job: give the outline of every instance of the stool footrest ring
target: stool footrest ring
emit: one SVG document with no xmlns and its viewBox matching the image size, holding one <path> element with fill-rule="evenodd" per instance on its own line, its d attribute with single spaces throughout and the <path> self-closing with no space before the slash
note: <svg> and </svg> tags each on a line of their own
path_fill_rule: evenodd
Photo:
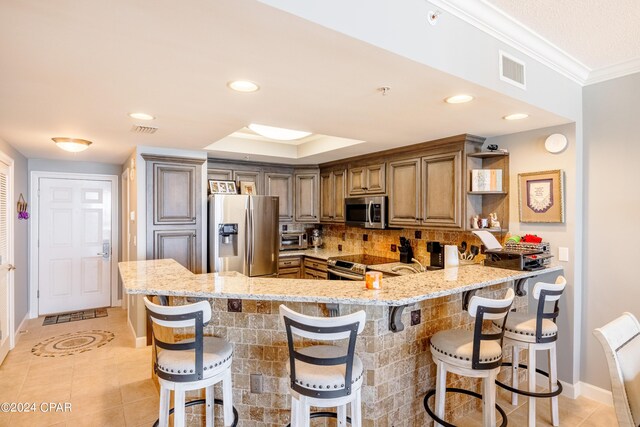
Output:
<svg viewBox="0 0 640 427">
<path fill-rule="evenodd" d="M 547 392 L 531 392 L 524 390 L 514 388 L 497 380 L 496 379 L 496 384 L 502 388 L 513 393 L 529 397 L 540 398 L 550 398 L 555 397 L 561 394 L 563 390 L 562 384 L 558 381 L 556 382 L 557 388 L 555 391 Z M 536 372 L 548 378 L 549 374 L 545 372 L 540 369 L 536 369 Z M 503 362 L 501 366 L 512 366 L 512 362 Z M 518 365 L 519 368 L 528 369 L 527 365 L 523 364 Z"/>
<path fill-rule="evenodd" d="M 193 400 L 185 403 L 185 408 L 193 406 L 202 405 L 206 405 L 206 399 L 199 399 Z M 236 427 L 238 425 L 239 415 L 234 405 L 233 410 L 234 419 L 233 422 L 232 427 Z M 214 404 L 219 405 L 223 405 L 223 400 L 219 399 L 214 399 Z M 159 427 L 159 419 L 155 421 L 152 427 Z M 174 408 L 170 408 L 169 415 L 174 414 Z"/>
<path fill-rule="evenodd" d="M 337 413 L 335 412 L 319 411 L 321 412 L 313 412 L 309 415 L 311 419 L 316 418 L 336 418 L 337 420 Z M 348 423 L 351 424 L 351 419 L 350 417 L 346 417 Z M 290 423 L 285 426 L 286 427 L 291 427 Z"/>
<path fill-rule="evenodd" d="M 429 398 L 436 394 L 436 389 L 431 389 L 426 395 L 423 402 L 425 410 L 432 419 L 436 422 L 440 424 L 445 427 L 456 427 L 455 425 L 447 422 L 439 418 L 429 407 L 428 402 Z M 477 398 L 481 399 L 484 397 L 480 394 L 469 390 L 457 388 L 450 388 L 446 388 L 446 392 L 459 393 L 468 395 Z M 502 417 L 502 424 L 498 427 L 506 427 L 508 424 L 507 416 L 504 410 L 497 404 L 494 405 L 496 409 Z"/>
</svg>

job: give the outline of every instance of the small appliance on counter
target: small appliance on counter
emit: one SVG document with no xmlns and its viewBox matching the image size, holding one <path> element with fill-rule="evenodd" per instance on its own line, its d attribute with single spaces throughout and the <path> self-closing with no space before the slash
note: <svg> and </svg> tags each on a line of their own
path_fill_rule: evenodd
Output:
<svg viewBox="0 0 640 427">
<path fill-rule="evenodd" d="M 302 231 L 283 231 L 280 236 L 280 250 L 302 250 L 307 249 L 308 245 L 308 241 L 306 232 Z"/>
<path fill-rule="evenodd" d="M 440 269 L 444 268 L 444 249 L 443 245 L 439 242 L 435 241 L 427 242 L 427 250 L 430 255 L 430 265 L 427 269 L 429 270 Z"/>
<path fill-rule="evenodd" d="M 404 237 L 400 237 L 400 245 L 398 249 L 400 254 L 400 262 L 403 263 L 411 264 L 414 257 L 412 248 L 410 244 L 410 240 Z"/>
<path fill-rule="evenodd" d="M 485 257 L 484 266 L 516 270 L 532 271 L 544 269 L 550 262 L 553 255 L 550 254 L 550 245 L 538 238 L 535 243 L 519 242 L 521 241 L 509 242 L 504 248 L 492 234 L 486 231 L 473 231 L 482 241 L 486 248 L 484 252 Z"/>
<path fill-rule="evenodd" d="M 316 249 L 321 247 L 323 243 L 322 235 L 322 231 L 319 229 L 314 229 L 311 234 L 310 239 L 310 243 L 313 248 Z"/>
</svg>

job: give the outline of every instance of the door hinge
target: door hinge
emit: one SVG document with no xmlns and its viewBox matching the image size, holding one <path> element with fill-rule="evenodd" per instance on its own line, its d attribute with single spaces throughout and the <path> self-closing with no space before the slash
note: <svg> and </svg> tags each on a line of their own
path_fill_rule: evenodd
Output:
<svg viewBox="0 0 640 427">
<path fill-rule="evenodd" d="M 40 292 L 41 291 L 37 290 L 37 298 L 41 297 L 40 296 Z"/>
</svg>

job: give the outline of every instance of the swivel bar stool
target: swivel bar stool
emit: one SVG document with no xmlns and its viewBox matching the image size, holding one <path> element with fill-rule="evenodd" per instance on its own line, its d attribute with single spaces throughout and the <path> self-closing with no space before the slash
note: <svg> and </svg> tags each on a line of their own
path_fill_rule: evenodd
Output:
<svg viewBox="0 0 640 427">
<path fill-rule="evenodd" d="M 361 392 L 364 370 L 362 361 L 355 353 L 356 338 L 365 327 L 366 313 L 362 311 L 339 317 L 312 317 L 295 312 L 280 304 L 280 314 L 284 322 L 287 335 L 289 354 L 289 363 L 287 367 L 290 377 L 291 409 L 291 427 L 310 427 L 310 418 L 325 417 L 337 417 L 337 426 L 342 427 L 349 421 L 353 427 L 360 427 L 362 423 L 361 410 Z M 315 341 L 325 341 L 348 340 L 346 347 L 337 345 L 317 345 L 296 349 L 294 345 L 294 335 Z M 310 413 L 310 406 L 325 408 L 337 407 L 337 414 L 328 412 Z M 348 403 L 351 407 L 351 419 L 345 417 Z"/>
<path fill-rule="evenodd" d="M 460 329 L 441 331 L 435 334 L 431 339 L 430 345 L 432 356 L 437 368 L 436 388 L 428 392 L 424 399 L 424 407 L 427 412 L 434 420 L 436 426 L 456 427 L 444 420 L 446 392 L 452 392 L 466 394 L 483 400 L 483 427 L 492 427 L 496 425 L 495 408 L 501 414 L 503 421 L 500 427 L 507 426 L 507 416 L 503 409 L 496 404 L 496 394 L 495 379 L 500 369 L 502 358 L 502 343 L 504 332 L 503 326 L 508 316 L 514 297 L 514 291 L 510 288 L 503 299 L 497 300 L 473 296 L 469 304 L 469 314 L 476 319 L 473 331 Z M 446 381 L 448 371 L 463 376 L 483 379 L 483 395 L 468 390 L 457 388 L 446 388 Z M 494 330 L 489 333 L 483 332 L 483 324 L 485 320 L 501 323 L 497 332 Z M 435 413 L 429 408 L 428 399 L 435 394 Z"/>
<path fill-rule="evenodd" d="M 153 323 L 152 331 L 154 346 L 154 367 L 160 386 L 160 405 L 158 425 L 164 427 L 169 426 L 170 404 L 170 391 L 174 390 L 174 427 L 185 427 L 185 406 L 206 403 L 206 427 L 213 427 L 213 402 L 223 405 L 224 426 L 237 426 L 237 412 L 233 406 L 232 397 L 231 367 L 233 350 L 230 344 L 221 338 L 203 336 L 203 328 L 211 318 L 211 307 L 207 301 L 201 301 L 193 304 L 181 306 L 171 306 L 157 305 L 145 297 L 144 301 L 148 315 Z M 159 338 L 154 330 L 156 325 L 172 329 L 195 327 L 195 338 L 182 340 L 175 343 L 166 342 Z M 185 403 L 185 395 L 187 391 L 197 390 L 205 388 L 206 401 L 199 400 Z M 213 385 L 222 381 L 223 401 L 213 398 Z"/>
<path fill-rule="evenodd" d="M 512 363 L 504 362 L 503 366 L 512 366 L 512 386 L 496 381 L 498 385 L 512 393 L 512 404 L 517 405 L 519 393 L 529 397 L 528 420 L 528 425 L 532 427 L 536 425 L 536 398 L 551 398 L 551 419 L 554 426 L 559 426 L 558 396 L 562 391 L 562 386 L 557 379 L 556 344 L 558 330 L 556 322 L 559 312 L 558 303 L 566 285 L 566 279 L 559 275 L 554 284 L 539 282 L 533 286 L 533 296 L 538 302 L 536 314 L 530 314 L 514 312 L 509 315 L 505 327 L 505 346 L 512 346 Z M 537 350 L 549 350 L 549 374 L 536 368 L 536 354 Z M 536 372 L 549 378 L 549 392 L 536 392 Z M 526 368 L 528 373 L 528 391 L 518 389 L 518 368 Z M 520 351 L 524 349 L 528 350 L 528 366 L 519 363 Z M 553 302 L 553 311 L 546 311 L 547 302 Z M 557 390 L 551 390 L 555 384 Z"/>
</svg>

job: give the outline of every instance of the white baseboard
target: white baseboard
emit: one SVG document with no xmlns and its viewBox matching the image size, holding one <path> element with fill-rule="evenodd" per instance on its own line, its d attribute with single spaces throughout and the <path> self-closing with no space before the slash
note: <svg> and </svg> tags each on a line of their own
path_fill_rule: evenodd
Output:
<svg viewBox="0 0 640 427">
<path fill-rule="evenodd" d="M 134 338 L 135 342 L 135 348 L 142 348 L 147 346 L 147 340 L 146 336 L 138 337 L 137 336 L 134 328 L 130 320 L 129 316 L 129 312 L 127 310 L 127 322 L 129 326 L 131 332 Z"/>
<path fill-rule="evenodd" d="M 579 387 L 579 395 L 598 402 L 609 406 L 613 406 L 613 399 L 611 391 L 603 389 L 599 387 L 583 382 L 578 383 Z"/>
<path fill-rule="evenodd" d="M 29 313 L 26 313 L 20 324 L 14 333 L 14 349 L 22 335 L 20 331 L 25 329 L 26 325 L 26 323 L 30 318 L 30 317 Z"/>
<path fill-rule="evenodd" d="M 563 381 L 559 381 L 562 385 L 563 390 L 561 395 L 571 399 L 576 399 L 579 395 L 579 384 L 581 383 L 571 384 Z M 537 386 L 547 387 L 548 382 L 548 378 L 539 373 L 536 373 L 536 382 Z"/>
</svg>

